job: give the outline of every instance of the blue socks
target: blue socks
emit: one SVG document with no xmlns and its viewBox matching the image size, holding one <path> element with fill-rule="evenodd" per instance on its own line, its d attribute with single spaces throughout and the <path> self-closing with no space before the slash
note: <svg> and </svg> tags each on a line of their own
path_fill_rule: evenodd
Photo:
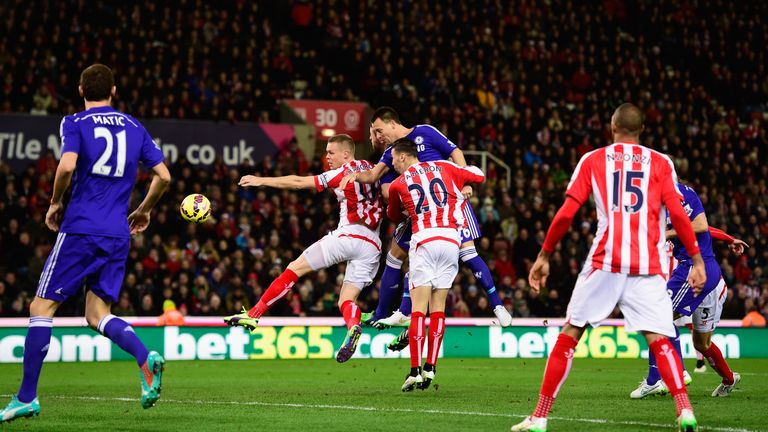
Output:
<svg viewBox="0 0 768 432">
<path fill-rule="evenodd" d="M 27 336 L 25 340 L 23 360 L 23 379 L 18 394 L 18 400 L 24 403 L 29 403 L 37 397 L 37 386 L 43 362 L 48 351 L 52 333 L 52 318 L 47 317 L 31 316 Z"/>
<path fill-rule="evenodd" d="M 649 369 L 646 381 L 647 385 L 652 385 L 659 381 L 661 377 L 657 368 L 655 356 L 649 350 Z M 678 329 L 675 325 L 676 336 L 673 338 L 669 338 L 682 364 L 683 364 L 683 359 L 681 350 L 680 339 L 680 334 Z"/>
<path fill-rule="evenodd" d="M 374 321 L 388 317 L 392 311 L 391 306 L 394 298 L 398 292 L 401 275 L 401 268 L 404 262 L 394 257 L 391 253 L 387 253 L 386 265 L 381 278 L 380 284 L 378 305 L 373 316 Z"/>
<path fill-rule="evenodd" d="M 403 294 L 401 302 L 399 309 L 402 314 L 406 316 L 411 315 L 412 309 L 412 304 L 410 296 L 409 285 L 409 273 L 406 273 L 403 280 Z"/>
<path fill-rule="evenodd" d="M 475 276 L 479 284 L 485 291 L 492 309 L 503 304 L 497 291 L 490 271 L 487 265 L 484 261 L 478 254 L 475 247 L 471 246 L 460 250 L 460 260 L 468 266 Z"/>
<path fill-rule="evenodd" d="M 111 314 L 102 318 L 97 327 L 98 331 L 111 340 L 122 349 L 136 358 L 139 367 L 142 367 L 148 356 L 148 351 L 144 345 L 137 336 L 133 328 L 125 321 Z"/>
</svg>

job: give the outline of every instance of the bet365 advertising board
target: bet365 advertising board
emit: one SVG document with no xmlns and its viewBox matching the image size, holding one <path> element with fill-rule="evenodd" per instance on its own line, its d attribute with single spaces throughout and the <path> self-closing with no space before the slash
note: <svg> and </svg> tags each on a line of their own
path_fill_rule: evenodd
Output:
<svg viewBox="0 0 768 432">
<path fill-rule="evenodd" d="M 136 332 L 149 348 L 160 352 L 169 360 L 215 360 L 228 359 L 249 360 L 272 359 L 332 359 L 346 334 L 346 327 L 335 325 L 296 325 L 259 327 L 252 335 L 243 328 L 218 326 L 151 327 L 135 325 Z M 556 326 L 514 326 L 509 328 L 477 325 L 448 325 L 446 329 L 440 356 L 446 358 L 545 358 L 554 345 L 560 328 Z M 129 359 L 128 355 L 106 338 L 86 327 L 55 326 L 46 362 L 103 361 Z M 647 357 L 647 346 L 641 335 L 626 333 L 623 326 L 603 326 L 587 331 L 576 349 L 575 357 L 610 358 L 636 358 Z M 725 327 L 718 330 L 713 338 L 728 358 L 768 358 L 767 329 Z M 390 352 L 386 346 L 402 329 L 377 330 L 367 327 L 361 337 L 355 358 L 406 358 L 409 354 L 407 349 L 400 352 Z M 0 327 L 0 363 L 22 362 L 26 327 Z M 683 328 L 681 339 L 684 356 L 692 358 L 695 354 L 688 331 Z"/>
</svg>

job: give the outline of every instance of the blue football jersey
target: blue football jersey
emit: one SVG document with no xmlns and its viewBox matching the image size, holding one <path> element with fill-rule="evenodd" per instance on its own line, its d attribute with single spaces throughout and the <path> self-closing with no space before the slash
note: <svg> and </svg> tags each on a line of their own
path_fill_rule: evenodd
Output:
<svg viewBox="0 0 768 432">
<path fill-rule="evenodd" d="M 704 213 L 704 209 L 700 199 L 695 191 L 690 187 L 679 183 L 677 186 L 683 197 L 682 205 L 690 220 L 693 221 L 699 214 Z M 710 233 L 708 232 L 698 233 L 696 235 L 701 253 L 703 258 L 714 258 L 715 256 L 712 247 L 712 239 Z M 677 236 L 671 240 L 674 246 L 673 255 L 678 261 L 683 262 L 690 260 L 690 256 Z M 667 213 L 667 225 L 668 229 L 672 229 L 671 221 Z"/>
<path fill-rule="evenodd" d="M 428 162 L 444 160 L 448 159 L 457 146 L 438 130 L 430 125 L 416 125 L 413 129 L 406 137 L 415 143 L 417 149 L 419 162 Z M 392 148 L 390 145 L 384 152 L 379 162 L 388 166 L 389 170 L 381 179 L 381 183 L 390 183 L 399 175 L 395 170 L 393 165 Z"/>
<path fill-rule="evenodd" d="M 73 175 L 71 199 L 66 209 L 60 231 L 64 233 L 96 235 L 114 237 L 130 237 L 127 219 L 130 198 L 140 161 L 145 167 L 152 168 L 163 161 L 163 153 L 144 128 L 135 118 L 117 111 L 110 107 L 97 107 L 63 118 L 60 127 L 62 153 L 73 152 L 78 154 L 77 165 Z"/>
</svg>

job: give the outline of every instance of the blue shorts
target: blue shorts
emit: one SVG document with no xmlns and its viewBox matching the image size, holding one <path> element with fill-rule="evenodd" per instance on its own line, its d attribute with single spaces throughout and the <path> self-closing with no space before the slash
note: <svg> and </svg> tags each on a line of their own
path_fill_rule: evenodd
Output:
<svg viewBox="0 0 768 432">
<path fill-rule="evenodd" d="M 670 278 L 667 283 L 667 290 L 672 300 L 673 310 L 678 313 L 686 316 L 690 316 L 707 296 L 711 292 L 716 288 L 720 281 L 721 277 L 721 270 L 716 260 L 712 258 L 705 258 L 706 281 L 704 287 L 699 295 L 694 298 L 694 293 L 687 281 L 688 275 L 692 267 L 692 263 L 681 263 L 674 270 Z"/>
<path fill-rule="evenodd" d="M 130 244 L 130 238 L 109 237 L 78 234 L 59 233 L 54 247 L 46 262 L 41 276 L 36 295 L 43 298 L 59 302 L 63 302 L 78 292 L 85 280 L 85 287 L 106 301 L 117 302 L 122 285 Z"/>
<path fill-rule="evenodd" d="M 460 230 L 461 244 L 474 240 L 482 236 L 477 219 L 474 214 L 472 206 L 467 203 L 464 208 L 465 226 Z M 397 226 L 394 234 L 394 238 L 397 243 L 404 251 L 408 251 L 410 247 L 410 243 L 412 232 L 412 227 L 410 219 L 406 219 Z"/>
</svg>

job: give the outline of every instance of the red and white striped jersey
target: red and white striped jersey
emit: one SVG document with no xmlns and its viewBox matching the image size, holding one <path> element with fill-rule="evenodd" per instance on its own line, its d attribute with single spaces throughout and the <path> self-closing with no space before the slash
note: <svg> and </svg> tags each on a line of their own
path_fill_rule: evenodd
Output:
<svg viewBox="0 0 768 432">
<path fill-rule="evenodd" d="M 332 188 L 340 205 L 340 211 L 339 228 L 354 223 L 361 223 L 373 230 L 378 230 L 382 218 L 383 208 L 379 183 L 371 184 L 366 184 L 355 182 L 348 183 L 345 189 L 338 188 L 344 176 L 352 173 L 370 170 L 374 167 L 370 162 L 363 160 L 353 160 L 336 169 L 330 170 L 314 177 L 316 189 L 320 192 L 328 188 Z"/>
<path fill-rule="evenodd" d="M 683 199 L 676 187 L 677 177 L 673 163 L 667 156 L 638 144 L 616 143 L 585 154 L 578 163 L 565 194 L 582 204 L 593 194 L 598 216 L 598 229 L 586 262 L 594 268 L 617 273 L 637 275 L 657 274 L 665 276 L 668 270 L 668 257 L 665 245 L 666 209 L 663 203 L 670 199 Z"/>
<path fill-rule="evenodd" d="M 458 228 L 464 226 L 465 220 L 463 212 L 464 197 L 461 192 L 462 187 L 468 183 L 480 183 L 484 181 L 485 175 L 479 168 L 472 166 L 462 167 L 449 161 L 434 161 L 414 164 L 392 182 L 389 191 L 389 203 L 387 214 L 390 219 L 396 222 L 404 220 L 403 209 L 409 214 L 412 225 L 412 234 L 416 233 L 427 228 Z"/>
</svg>

